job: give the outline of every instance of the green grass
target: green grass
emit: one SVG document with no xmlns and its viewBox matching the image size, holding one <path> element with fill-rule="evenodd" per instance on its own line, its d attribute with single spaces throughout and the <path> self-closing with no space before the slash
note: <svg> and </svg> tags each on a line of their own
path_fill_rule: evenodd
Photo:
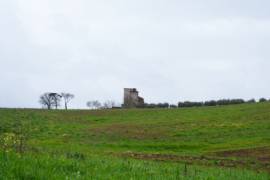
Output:
<svg viewBox="0 0 270 180">
<path fill-rule="evenodd" d="M 232 169 L 209 168 L 194 166 L 185 166 L 181 164 L 173 163 L 160 163 L 134 160 L 130 159 L 122 159 L 107 157 L 105 158 L 101 156 L 94 156 L 83 159 L 73 159 L 59 154 L 57 157 L 52 157 L 48 155 L 39 156 L 35 155 L 25 155 L 21 157 L 18 155 L 11 153 L 8 155 L 0 155 L 0 179 L 57 179 L 126 179 L 172 179 L 170 180 L 177 179 L 220 179 L 218 180 L 232 179 L 256 180 L 269 179 L 270 176 L 266 173 L 258 173 L 246 170 Z"/>
<path fill-rule="evenodd" d="M 0 156 L 0 179 L 57 179 L 64 179 L 68 177 L 72 179 L 165 179 L 189 178 L 194 179 L 269 179 L 270 165 L 270 103 L 256 103 L 239 105 L 212 107 L 173 109 L 142 109 L 120 110 L 107 110 L 91 111 L 85 110 L 55 111 L 20 109 L 0 109 L 0 133 L 2 140 L 6 133 L 20 133 L 27 137 L 26 145 L 27 149 L 22 155 L 11 152 Z M 183 171 L 185 162 L 189 164 L 190 175 L 184 176 Z M 69 153 L 81 154 L 85 159 L 68 158 Z M 25 167 L 28 173 L 22 172 Z M 8 147 L 13 151 L 13 147 Z"/>
</svg>

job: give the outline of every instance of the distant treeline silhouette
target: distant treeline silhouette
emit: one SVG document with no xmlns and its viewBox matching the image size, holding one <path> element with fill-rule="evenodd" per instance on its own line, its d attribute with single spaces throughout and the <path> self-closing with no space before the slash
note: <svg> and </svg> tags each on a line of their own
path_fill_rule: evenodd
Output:
<svg viewBox="0 0 270 180">
<path fill-rule="evenodd" d="M 221 99 L 219 100 L 202 101 L 200 102 L 194 101 L 190 101 L 178 102 L 178 104 L 170 104 L 166 102 L 164 103 L 146 103 L 140 106 L 137 106 L 137 108 L 180 108 L 195 107 L 212 106 L 231 105 L 249 103 L 255 103 L 257 102 L 255 99 L 251 99 L 246 101 L 243 99 Z M 42 94 L 39 99 L 39 103 L 44 107 L 42 108 L 51 109 L 58 109 L 61 105 L 61 101 L 64 100 L 65 109 L 67 110 L 68 108 L 68 103 L 75 97 L 73 94 L 69 93 L 60 93 L 48 92 Z M 91 100 L 93 101 L 89 101 L 85 104 L 91 109 L 117 109 L 122 108 L 124 107 L 112 100 L 109 100 L 103 103 L 103 104 L 97 100 Z M 260 98 L 258 102 L 261 102 L 265 102 L 270 101 L 265 98 Z"/>
<path fill-rule="evenodd" d="M 212 100 L 203 102 L 188 101 L 180 102 L 176 105 L 167 103 L 156 103 L 144 104 L 143 108 L 179 108 L 194 107 L 211 106 L 231 105 L 232 105 L 248 103 L 256 103 L 257 101 L 255 99 L 251 99 L 246 101 L 243 99 L 221 99 L 219 100 Z M 264 98 L 260 98 L 258 102 L 265 102 L 268 101 L 268 100 Z"/>
</svg>

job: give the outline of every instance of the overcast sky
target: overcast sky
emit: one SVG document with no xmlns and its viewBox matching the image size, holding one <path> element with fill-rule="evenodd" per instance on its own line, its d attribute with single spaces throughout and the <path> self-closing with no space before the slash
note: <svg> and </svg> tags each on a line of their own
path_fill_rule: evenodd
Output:
<svg viewBox="0 0 270 180">
<path fill-rule="evenodd" d="M 38 102 L 40 94 L 47 92 L 69 92 L 74 93 L 76 97 L 71 103 L 72 108 L 84 108 L 87 100 L 98 100 L 103 101 L 111 99 L 121 103 L 123 98 L 123 87 L 136 87 L 147 102 L 168 102 L 173 103 L 186 100 L 205 100 L 225 98 L 242 98 L 246 99 L 263 97 L 270 98 L 270 0 L 148 0 L 0 0 L 0 107 L 40 107 Z"/>
</svg>

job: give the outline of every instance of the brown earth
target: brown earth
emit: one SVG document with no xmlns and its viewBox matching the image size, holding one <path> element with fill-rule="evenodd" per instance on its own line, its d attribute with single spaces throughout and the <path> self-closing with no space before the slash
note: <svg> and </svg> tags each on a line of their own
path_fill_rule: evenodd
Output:
<svg viewBox="0 0 270 180">
<path fill-rule="evenodd" d="M 168 154 L 150 154 L 138 153 L 128 152 L 117 155 L 119 156 L 126 157 L 130 157 L 136 159 L 147 160 L 164 161 L 179 162 L 189 164 L 203 165 L 210 166 L 233 167 L 238 167 L 256 170 L 258 171 L 261 170 L 265 171 L 270 172 L 270 163 L 269 158 L 270 152 L 270 148 L 265 147 L 263 148 L 249 149 L 233 151 L 225 151 L 221 152 L 213 153 L 203 156 L 184 156 Z"/>
<path fill-rule="evenodd" d="M 234 150 L 217 152 L 215 154 L 220 157 L 224 157 L 228 158 L 229 157 L 233 157 L 239 159 L 252 159 L 256 161 L 264 167 L 270 171 L 270 147 L 260 147 L 258 148 L 242 149 L 238 150 Z"/>
<path fill-rule="evenodd" d="M 270 147 L 261 147 L 259 148 L 245 149 L 235 150 L 227 151 L 223 151 L 215 153 L 217 155 L 223 157 L 229 157 L 246 158 L 253 158 L 258 160 L 262 162 L 270 162 Z"/>
</svg>

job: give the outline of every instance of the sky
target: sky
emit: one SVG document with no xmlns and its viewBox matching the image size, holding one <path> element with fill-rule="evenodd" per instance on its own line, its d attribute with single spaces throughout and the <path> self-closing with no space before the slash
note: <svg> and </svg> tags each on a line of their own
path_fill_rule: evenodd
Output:
<svg viewBox="0 0 270 180">
<path fill-rule="evenodd" d="M 270 0 L 264 0 L 135 0 L 7 0 L 0 0 L 0 107 L 14 107 L 37 108 L 41 107 L 38 101 L 41 94 L 48 92 L 69 92 L 75 94 L 75 99 L 71 101 L 70 108 L 85 108 L 88 100 L 113 100 L 119 103 L 123 102 L 123 88 L 137 88 L 148 103 L 166 102 L 173 103 L 186 100 L 197 101 L 226 98 L 240 98 L 247 99 L 264 97 L 270 99 Z"/>
</svg>

